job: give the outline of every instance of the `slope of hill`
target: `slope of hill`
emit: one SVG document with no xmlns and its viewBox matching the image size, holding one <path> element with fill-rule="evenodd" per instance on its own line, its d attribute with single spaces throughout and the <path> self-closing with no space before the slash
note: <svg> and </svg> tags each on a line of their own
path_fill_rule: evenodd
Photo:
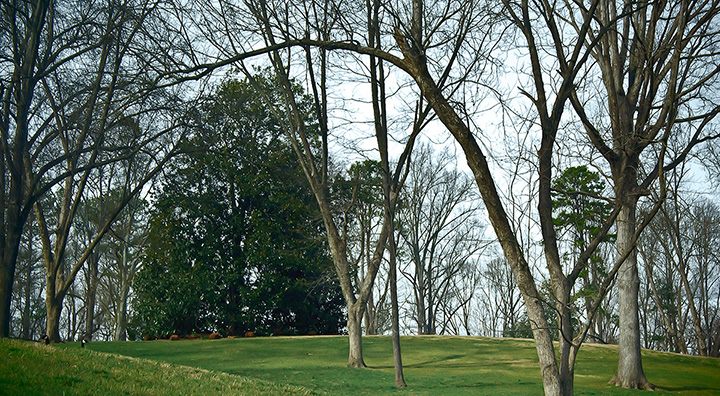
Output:
<svg viewBox="0 0 720 396">
<path fill-rule="evenodd" d="M 313 393 L 300 387 L 275 384 L 255 379 L 250 379 L 229 374 L 141 359 L 113 355 L 85 350 L 42 345 L 32 342 L 4 339 L 0 339 L 0 395 L 216 395 L 308 395 Z"/>
</svg>

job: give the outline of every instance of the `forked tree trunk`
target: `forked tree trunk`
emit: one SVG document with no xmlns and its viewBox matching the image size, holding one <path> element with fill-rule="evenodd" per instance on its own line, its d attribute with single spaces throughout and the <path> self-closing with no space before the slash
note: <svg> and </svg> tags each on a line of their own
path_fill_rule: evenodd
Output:
<svg viewBox="0 0 720 396">
<path fill-rule="evenodd" d="M 618 272 L 619 308 L 619 351 L 618 368 L 616 373 L 610 382 L 620 387 L 636 389 L 651 390 L 655 388 L 647 379 L 644 373 L 642 362 L 638 312 L 639 278 L 637 264 L 637 254 L 634 250 L 622 264 Z M 618 254 L 622 254 L 632 247 L 632 241 L 635 231 L 637 198 L 631 198 L 623 206 L 618 216 L 617 223 L 617 246 Z"/>
</svg>

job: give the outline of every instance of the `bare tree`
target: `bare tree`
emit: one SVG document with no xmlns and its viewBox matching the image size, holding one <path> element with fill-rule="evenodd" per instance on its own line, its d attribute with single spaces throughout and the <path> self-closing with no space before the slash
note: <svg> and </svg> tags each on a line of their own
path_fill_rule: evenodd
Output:
<svg viewBox="0 0 720 396">
<path fill-rule="evenodd" d="M 618 253 L 633 248 L 632 238 L 639 230 L 636 213 L 639 199 L 648 195 L 648 187 L 665 173 L 684 162 L 689 152 L 698 144 L 716 137 L 708 126 L 720 111 L 715 94 L 720 71 L 717 67 L 718 53 L 709 43 L 718 38 L 718 17 L 720 12 L 717 1 L 701 2 L 682 0 L 656 3 L 626 2 L 622 4 L 603 0 L 586 7 L 579 7 L 586 19 L 591 14 L 596 27 L 583 38 L 596 64 L 595 72 L 590 72 L 604 91 L 602 104 L 595 104 L 594 111 L 603 121 L 591 116 L 592 96 L 580 99 L 579 95 L 572 98 L 573 106 L 585 126 L 589 139 L 606 161 L 611 171 L 615 197 L 621 209 L 618 219 L 617 239 Z M 641 363 L 638 315 L 638 277 L 636 253 L 634 249 L 619 272 L 620 352 L 618 368 L 612 382 L 621 387 L 648 389 L 653 387 L 645 377 Z M 668 143 L 680 148 L 673 158 L 666 158 Z M 584 31 L 585 24 L 575 23 L 575 31 Z"/>
<path fill-rule="evenodd" d="M 421 146 L 411 166 L 411 171 L 402 196 L 402 208 L 398 217 L 399 229 L 408 261 L 407 266 L 400 271 L 412 286 L 414 315 L 418 334 L 436 334 L 439 327 L 444 328 L 443 323 L 438 324 L 438 319 L 447 323 L 451 318 L 441 313 L 441 306 L 448 313 L 460 308 L 452 305 L 454 287 L 460 278 L 467 275 L 466 267 L 475 265 L 473 257 L 479 254 L 486 244 L 481 240 L 484 228 L 477 217 L 480 210 L 471 179 L 452 166 L 454 161 L 447 150 L 437 154 L 428 146 Z M 453 301 L 460 304 L 465 301 Z"/>
<path fill-rule="evenodd" d="M 270 52 L 278 70 L 287 70 L 282 65 L 278 51 L 297 46 L 319 48 L 321 52 L 329 50 L 345 50 L 356 53 L 376 56 L 399 68 L 411 76 L 438 118 L 452 134 L 463 150 L 486 206 L 491 221 L 515 276 L 531 319 L 542 370 L 544 387 L 547 394 L 568 394 L 572 392 L 572 370 L 579 343 L 574 343 L 566 336 L 571 332 L 565 331 L 562 339 L 560 366 L 556 360 L 550 332 L 534 278 L 511 227 L 487 160 L 465 118 L 470 114 L 468 101 L 451 101 L 447 97 L 458 91 L 469 76 L 478 77 L 492 44 L 486 28 L 492 26 L 480 4 L 469 2 L 425 9 L 423 1 L 415 0 L 408 16 L 399 9 L 388 9 L 393 18 L 389 28 L 382 31 L 389 33 L 402 54 L 401 58 L 388 51 L 357 44 L 352 38 L 353 29 L 342 24 L 351 22 L 351 16 L 334 14 L 340 30 L 334 32 L 351 35 L 348 40 L 331 40 L 334 36 L 327 34 L 317 36 L 296 30 L 297 25 L 260 23 L 266 31 L 280 25 L 279 41 L 270 34 L 265 35 L 267 48 L 239 53 L 212 65 L 199 65 L 187 70 L 191 73 L 208 73 L 218 67 L 240 61 L 256 55 Z M 552 225 L 552 207 L 550 203 L 550 174 L 553 144 L 557 131 L 550 128 L 546 133 L 541 157 L 541 202 L 543 223 Z M 553 275 L 557 301 L 554 303 L 564 321 L 562 326 L 570 326 L 570 317 L 567 311 L 568 287 L 559 265 L 556 246 L 552 241 L 553 234 L 549 227 L 547 237 L 549 268 Z M 303 164 L 314 191 L 322 193 L 323 172 L 319 172 L 315 164 L 320 164 L 324 170 L 324 161 L 312 161 L 308 143 L 297 139 L 298 152 L 309 159 Z M 344 290 L 352 290 L 343 280 L 347 261 L 340 239 L 330 235 L 330 244 L 341 281 Z M 600 241 L 595 240 L 589 246 L 571 276 L 573 282 Z M 349 324 L 360 320 L 354 312 L 355 296 L 345 292 L 349 305 Z M 570 68 L 563 89 L 569 90 L 580 67 Z M 336 234 L 329 216 L 323 215 L 329 234 Z M 555 118 L 545 118 L 557 127 L 562 108 L 562 100 Z M 351 331 L 351 356 L 359 346 Z M 262 8 L 260 21 L 267 21 L 267 15 L 275 15 Z M 453 74 L 457 65 L 465 67 L 465 71 Z M 605 234 L 612 223 L 612 218 L 605 222 Z M 322 211 L 327 204 L 324 199 L 318 199 Z M 295 130 L 301 129 L 301 123 L 295 122 Z M 604 293 L 593 303 L 596 307 Z M 607 279 L 604 289 L 611 283 Z M 581 342 L 586 330 L 581 332 Z M 433 33 L 425 38 L 425 32 Z M 282 30 L 285 25 L 293 27 Z M 318 99 L 316 103 L 327 103 Z M 363 286 L 361 296 L 366 292 Z"/>
<path fill-rule="evenodd" d="M 277 44 L 279 40 L 291 40 L 296 32 L 293 23 L 264 3 L 248 3 L 248 10 L 256 24 L 260 27 L 264 41 L 275 50 L 269 51 L 269 58 L 282 89 L 282 109 L 275 109 L 276 116 L 285 122 L 287 134 L 317 201 L 326 231 L 331 254 L 347 306 L 348 314 L 349 351 L 348 366 L 366 367 L 362 356 L 361 326 L 366 306 L 373 288 L 374 281 L 387 247 L 389 236 L 392 231 L 392 219 L 399 188 L 406 173 L 405 166 L 420 128 L 416 126 L 406 141 L 403 153 L 392 172 L 389 167 L 386 109 L 380 98 L 385 98 L 384 83 L 385 75 L 381 65 L 371 59 L 370 75 L 373 109 L 373 123 L 382 167 L 385 215 L 372 251 L 372 257 L 359 284 L 354 283 L 353 267 L 348 255 L 347 243 L 336 220 L 329 189 L 330 137 L 327 78 L 329 71 L 328 51 L 321 47 L 314 53 L 309 47 L 299 52 L 304 62 L 302 68 L 306 71 L 311 92 L 312 112 L 317 123 L 320 148 L 315 148 L 312 126 L 306 123 L 305 113 L 292 85 L 290 73 L 291 65 L 283 56 L 293 59 L 290 52 L 282 55 Z M 311 34 L 326 39 L 332 29 L 336 10 L 329 10 L 327 5 L 312 3 L 296 11 L 305 17 L 306 30 L 303 34 Z M 402 387 L 404 382 L 399 371 L 395 384 Z M 379 45 L 370 33 L 366 38 L 371 45 Z M 268 97 L 268 102 L 277 107 L 277 102 Z M 369 10 L 363 10 L 371 15 L 373 9 L 368 5 Z M 227 38 L 232 41 L 232 33 L 227 33 Z M 244 53 L 239 60 L 249 55 Z M 393 285 L 390 281 L 391 294 Z"/>
<path fill-rule="evenodd" d="M 348 258 L 354 270 L 356 284 L 361 284 L 360 279 L 364 279 L 367 269 L 371 266 L 373 242 L 383 222 L 384 215 L 380 174 L 380 164 L 373 160 L 366 160 L 351 165 L 348 176 L 348 180 L 343 180 L 341 175 L 336 182 L 337 188 L 345 189 L 348 196 L 346 204 L 338 204 L 343 239 L 346 241 Z M 386 280 L 384 288 L 375 287 L 375 291 L 369 297 L 364 317 L 366 335 L 377 335 L 380 317 L 384 315 L 383 308 L 387 303 L 387 294 L 389 290 L 389 284 Z"/>
<path fill-rule="evenodd" d="M 592 255 L 628 201 L 635 203 L 642 190 L 632 189 L 628 172 L 639 172 L 639 155 L 651 142 L 658 142 L 660 148 L 655 153 L 659 166 L 646 171 L 648 185 L 662 176 L 668 166 L 683 160 L 684 153 L 667 164 L 663 148 L 670 135 L 656 132 L 672 130 L 666 122 L 651 124 L 654 134 L 646 135 L 638 147 L 621 147 L 622 154 L 600 145 L 599 150 L 608 160 L 621 185 L 615 185 L 616 206 L 596 236 L 580 254 L 569 274 L 564 272 L 560 261 L 552 213 L 551 185 L 556 145 L 568 100 L 582 120 L 594 145 L 601 142 L 578 92 L 578 76 L 592 77 L 590 60 L 601 64 L 601 42 L 612 30 L 614 38 L 636 26 L 647 26 L 645 22 L 616 29 L 612 25 L 623 18 L 603 20 L 601 3 L 568 3 L 562 8 L 546 2 L 532 4 L 505 2 L 505 12 L 524 36 L 532 70 L 530 86 L 523 90 L 537 111 L 540 133 L 539 151 L 536 161 L 538 173 L 538 211 L 545 252 L 545 266 L 550 277 L 552 301 L 548 301 L 559 322 L 559 353 L 557 359 L 548 322 L 536 280 L 511 225 L 487 157 L 478 139 L 481 135 L 473 122 L 475 102 L 463 97 L 463 88 L 476 93 L 488 88 L 473 82 L 483 82 L 490 53 L 497 42 L 492 28 L 503 28 L 496 15 L 486 12 L 485 3 L 466 1 L 428 5 L 420 0 L 414 0 L 406 7 L 390 3 L 379 30 L 383 36 L 384 47 L 360 44 L 366 24 L 357 25 L 358 6 L 345 2 L 288 4 L 278 8 L 264 2 L 246 4 L 246 8 L 228 5 L 233 12 L 251 14 L 253 22 L 241 26 L 259 39 L 230 40 L 236 34 L 229 29 L 222 42 L 214 40 L 227 56 L 216 62 L 195 64 L 184 70 L 190 78 L 198 78 L 224 66 L 234 64 L 258 55 L 269 54 L 279 76 L 283 76 L 286 94 L 292 92 L 289 82 L 291 60 L 306 54 L 307 63 L 300 73 L 307 76 L 318 113 L 321 147 L 316 158 L 297 107 L 289 100 L 288 112 L 296 149 L 322 212 L 335 262 L 349 309 L 351 365 L 361 365 L 356 352 L 360 350 L 358 324 L 374 274 L 359 289 L 359 300 L 346 274 L 348 266 L 345 246 L 335 225 L 327 196 L 328 56 L 334 50 L 377 57 L 401 70 L 413 79 L 423 98 L 462 148 L 488 212 L 489 217 L 524 300 L 531 323 L 541 367 L 545 392 L 550 395 L 572 393 L 575 356 L 588 331 L 588 322 L 574 335 L 569 306 L 570 291 Z M 618 244 L 618 258 L 601 284 L 589 311 L 595 313 L 621 265 L 630 257 L 629 267 L 633 267 L 635 241 L 649 217 L 637 226 L 633 211 L 625 210 L 619 220 L 623 236 Z M 663 79 L 639 78 L 639 70 L 622 68 L 633 82 L 646 81 L 651 89 L 646 92 L 654 96 Z M 715 115 L 712 110 L 704 119 L 686 118 L 698 126 L 691 141 L 694 145 L 707 139 L 700 133 Z M 643 47 L 640 41 L 627 38 L 624 45 L 608 46 L 625 51 Z M 648 387 L 649 383 L 636 378 L 621 384 Z M 641 109 L 654 109 L 654 102 L 641 102 Z M 612 117 L 634 113 L 619 112 L 611 105 Z M 608 95 L 614 100 L 627 98 L 614 92 Z M 227 12 L 217 20 L 228 26 Z M 549 68 L 543 53 L 553 54 Z M 661 111 L 655 119 L 666 119 L 669 114 Z M 636 61 L 640 58 L 621 56 L 616 59 Z M 695 80 L 687 88 L 704 86 Z M 633 140 L 613 139 L 620 145 Z M 677 41 L 684 46 L 694 41 Z M 636 157 L 630 152 L 640 147 Z M 637 125 L 648 125 L 647 118 Z M 624 302 L 629 293 L 621 292 Z M 548 35 L 535 36 L 541 30 Z M 673 73 L 661 70 L 666 77 Z M 608 77 L 603 82 L 616 81 Z"/>
<path fill-rule="evenodd" d="M 517 329 L 522 312 L 522 298 L 514 282 L 512 272 L 506 260 L 501 257 L 490 260 L 482 274 L 484 280 L 482 290 L 486 307 L 486 315 L 490 315 L 490 320 L 487 326 L 484 330 L 488 336 L 495 337 L 518 337 Z"/>
<path fill-rule="evenodd" d="M 0 60 L 0 89 L 3 101 L 0 129 L 2 137 L 2 231 L 0 274 L 1 288 L 0 336 L 7 336 L 9 328 L 9 305 L 18 251 L 18 235 L 34 209 L 49 283 L 46 292 L 49 335 L 54 342 L 60 339 L 55 323 L 59 317 L 63 299 L 86 258 L 82 258 L 70 268 L 66 268 L 65 251 L 75 215 L 89 180 L 97 175 L 95 170 L 111 163 L 132 157 L 145 150 L 146 159 L 160 166 L 168 157 L 163 158 L 168 142 L 158 143 L 171 129 L 168 124 L 160 126 L 164 117 L 171 117 L 179 102 L 166 90 L 160 93 L 154 83 L 163 64 L 150 54 L 158 53 L 148 49 L 149 44 L 161 41 L 161 37 L 153 36 L 148 20 L 158 21 L 158 1 L 108 0 L 73 3 L 11 1 L 3 3 L 0 35 L 4 43 Z M 121 128 L 115 127 L 130 119 L 147 121 L 150 103 L 162 103 L 163 116 L 154 115 L 155 125 L 143 124 L 144 135 L 128 141 L 117 140 Z M 57 220 L 47 218 L 41 199 L 59 192 Z M 126 185 L 128 193 L 140 191 L 141 187 Z"/>
<path fill-rule="evenodd" d="M 649 284 L 653 299 L 663 325 L 655 333 L 668 335 L 667 345 L 671 350 L 684 353 L 695 353 L 708 357 L 712 352 L 717 324 L 717 294 L 714 289 L 718 281 L 718 258 L 712 247 L 719 237 L 716 223 L 718 212 L 714 204 L 686 193 L 684 178 L 688 174 L 681 168 L 671 171 L 671 186 L 668 200 L 654 222 L 649 225 L 650 233 L 640 248 L 646 271 L 646 280 Z"/>
</svg>

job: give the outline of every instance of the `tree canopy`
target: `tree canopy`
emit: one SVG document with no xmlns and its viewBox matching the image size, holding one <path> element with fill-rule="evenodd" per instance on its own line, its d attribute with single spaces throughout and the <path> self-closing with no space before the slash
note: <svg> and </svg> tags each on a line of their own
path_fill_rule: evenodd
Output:
<svg viewBox="0 0 720 396">
<path fill-rule="evenodd" d="M 331 264 L 316 215 L 312 210 L 312 197 L 275 118 L 261 102 L 262 90 L 271 88 L 272 81 L 259 77 L 254 82 L 233 80 L 225 81 L 215 93 L 202 103 L 194 134 L 187 142 L 184 155 L 172 166 L 156 202 L 150 223 L 149 243 L 143 268 L 136 281 L 137 294 L 135 304 L 144 333 L 153 335 L 180 334 L 207 331 L 220 331 L 232 335 L 251 331 L 261 334 L 339 333 L 343 321 L 342 300 L 337 283 L 331 281 Z"/>
</svg>

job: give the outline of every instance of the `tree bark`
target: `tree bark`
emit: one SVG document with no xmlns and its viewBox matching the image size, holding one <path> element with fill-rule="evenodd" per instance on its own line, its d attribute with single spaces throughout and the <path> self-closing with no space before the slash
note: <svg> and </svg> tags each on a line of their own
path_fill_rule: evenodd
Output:
<svg viewBox="0 0 720 396">
<path fill-rule="evenodd" d="M 59 331 L 59 325 L 62 308 L 62 299 L 58 299 L 46 292 L 46 335 L 50 343 L 58 343 L 62 342 Z"/>
<path fill-rule="evenodd" d="M 618 273 L 619 305 L 619 351 L 618 368 L 616 373 L 610 382 L 620 387 L 647 390 L 652 390 L 656 387 L 648 381 L 643 370 L 641 354 L 639 321 L 638 314 L 639 278 L 637 266 L 637 254 L 634 250 L 622 264 Z M 635 231 L 637 198 L 630 197 L 622 207 L 617 220 L 617 248 L 618 254 L 622 254 L 632 247 L 632 241 Z"/>
<path fill-rule="evenodd" d="M 399 318 L 399 311 L 397 289 L 397 266 L 395 248 L 396 250 L 394 235 L 391 234 L 390 238 L 390 279 L 392 314 L 392 341 L 394 362 L 395 374 L 395 387 L 407 387 L 404 377 L 400 341 Z"/>
<path fill-rule="evenodd" d="M 88 286 L 86 300 L 86 309 L 85 332 L 84 339 L 87 341 L 91 341 L 95 329 L 95 325 L 94 321 L 98 279 L 98 258 L 96 253 L 93 253 L 89 262 L 88 268 L 89 272 Z"/>
<path fill-rule="evenodd" d="M 710 356 L 713 357 L 718 358 L 720 354 L 720 328 L 716 328 L 716 332 L 714 337 L 713 344 L 711 349 Z"/>
<path fill-rule="evenodd" d="M 12 291 L 14 283 L 15 273 L 20 241 L 20 233 L 12 227 L 9 227 L 6 232 L 5 244 L 3 253 L 2 262 L 0 265 L 0 337 L 5 338 L 10 337 L 11 306 L 12 302 Z M 8 224 L 17 223 L 17 221 L 8 221 Z"/>
<path fill-rule="evenodd" d="M 21 339 L 30 340 L 30 328 L 31 304 L 30 300 L 32 295 L 32 279 L 31 281 L 33 267 L 32 264 L 32 254 L 30 251 L 25 277 L 24 294 L 23 292 L 24 301 L 23 305 L 22 322 Z M 29 248 L 32 243 L 28 243 Z"/>
<path fill-rule="evenodd" d="M 362 330 L 361 326 L 363 309 L 357 302 L 353 304 L 348 304 L 348 315 L 347 322 L 349 341 L 349 354 L 347 366 L 357 368 L 365 368 L 366 366 L 363 359 L 362 344 Z"/>
<path fill-rule="evenodd" d="M 118 306 L 116 312 L 116 327 L 114 337 L 114 341 L 126 341 L 127 339 L 126 331 L 127 325 L 127 302 L 129 294 L 130 284 L 130 280 L 128 275 L 127 256 L 127 247 L 124 247 L 123 258 L 122 257 L 124 264 L 120 270 L 121 274 L 120 289 L 120 294 L 119 299 L 117 302 Z"/>
<path fill-rule="evenodd" d="M 127 321 L 127 300 L 129 291 L 127 286 L 123 285 L 122 287 L 117 314 L 116 313 L 117 319 L 116 328 L 114 336 L 114 341 L 126 341 L 127 339 L 126 333 Z"/>
</svg>

